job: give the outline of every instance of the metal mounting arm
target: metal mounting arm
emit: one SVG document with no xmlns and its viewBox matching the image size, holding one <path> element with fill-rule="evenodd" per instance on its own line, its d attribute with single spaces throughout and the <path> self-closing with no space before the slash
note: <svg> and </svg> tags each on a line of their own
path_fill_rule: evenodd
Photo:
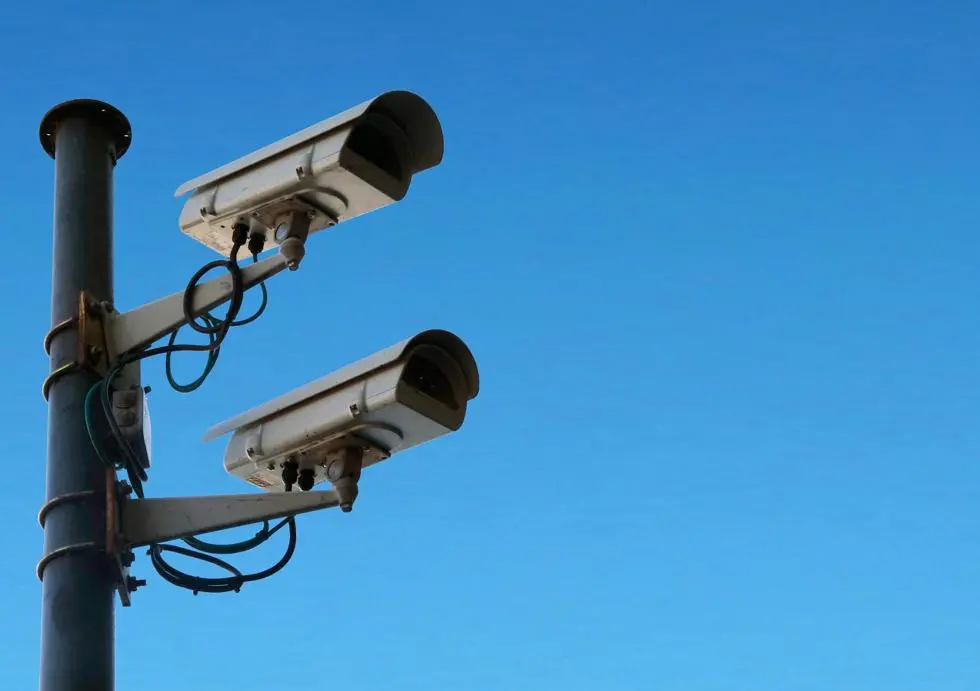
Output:
<svg viewBox="0 0 980 691">
<path fill-rule="evenodd" d="M 144 499 L 127 500 L 121 503 L 120 529 L 125 546 L 132 548 L 291 515 L 336 507 L 339 503 L 338 494 L 332 490 L 290 493 L 224 495 L 200 497 Z"/>
<path fill-rule="evenodd" d="M 108 344 L 113 360 L 126 352 L 145 347 L 188 322 L 183 309 L 184 290 L 173 294 L 124 313 L 110 314 L 108 321 Z M 198 316 L 231 298 L 234 289 L 231 276 L 226 274 L 197 286 L 194 293 L 193 316 Z M 247 289 L 275 275 L 287 267 L 286 261 L 280 253 L 276 255 L 241 269 L 243 288 Z"/>
</svg>

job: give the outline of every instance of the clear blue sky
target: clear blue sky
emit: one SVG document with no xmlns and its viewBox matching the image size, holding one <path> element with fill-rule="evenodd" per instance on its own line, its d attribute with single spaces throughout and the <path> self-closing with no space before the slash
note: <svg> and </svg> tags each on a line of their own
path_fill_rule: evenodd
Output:
<svg viewBox="0 0 980 691">
<path fill-rule="evenodd" d="M 194 597 L 161 581 L 142 554 L 134 569 L 151 583 L 117 619 L 117 687 L 144 691 L 462 689 L 747 691 L 977 689 L 980 685 L 980 514 L 978 161 L 980 157 L 980 7 L 974 2 L 679 2 L 311 3 L 24 3 L 5 11 L 0 31 L 2 193 L 9 256 L 3 277 L 7 395 L 0 404 L 9 469 L 0 488 L 0 516 L 7 528 L 0 577 L 6 604 L 0 630 L 4 688 L 31 689 L 37 680 L 40 587 L 33 574 L 43 538 L 34 518 L 43 498 L 46 410 L 38 389 L 48 367 L 40 343 L 48 326 L 53 165 L 37 145 L 36 128 L 48 106 L 74 96 L 106 99 L 134 123 L 134 145 L 117 169 L 116 304 L 127 309 L 179 288 L 213 254 L 179 233 L 174 189 L 183 181 L 390 88 L 414 89 L 434 104 L 446 131 L 446 162 L 418 179 L 406 201 L 316 237 L 302 271 L 275 279 L 267 316 L 232 335 L 207 386 L 188 397 L 167 390 L 159 362 L 145 368 L 153 393 L 155 464 L 147 491 L 154 496 L 250 491 L 222 469 L 223 444 L 199 441 L 207 426 L 427 327 L 451 328 L 472 345 L 484 384 L 462 431 L 366 471 L 356 511 L 303 517 L 296 557 L 281 575 L 232 595 Z M 283 543 L 278 540 L 245 566 L 275 562 Z M 190 355 L 178 367 L 187 376 L 200 364 Z"/>
</svg>

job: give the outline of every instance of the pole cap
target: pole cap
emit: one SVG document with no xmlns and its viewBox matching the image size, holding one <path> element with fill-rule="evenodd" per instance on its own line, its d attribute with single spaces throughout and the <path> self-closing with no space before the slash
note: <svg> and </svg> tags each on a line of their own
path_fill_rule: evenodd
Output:
<svg viewBox="0 0 980 691">
<path fill-rule="evenodd" d="M 41 122 L 39 133 L 41 145 L 48 155 L 55 159 L 55 144 L 58 127 L 67 119 L 80 118 L 101 125 L 111 138 L 113 160 L 118 161 L 127 151 L 131 143 L 132 137 L 131 125 L 125 115 L 111 104 L 91 99 L 76 99 L 61 103 L 47 112 Z"/>
</svg>

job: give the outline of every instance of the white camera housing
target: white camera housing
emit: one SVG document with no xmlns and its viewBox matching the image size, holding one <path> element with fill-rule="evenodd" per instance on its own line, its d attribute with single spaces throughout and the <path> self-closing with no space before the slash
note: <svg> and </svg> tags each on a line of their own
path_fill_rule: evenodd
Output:
<svg viewBox="0 0 980 691">
<path fill-rule="evenodd" d="M 288 233 L 291 215 L 300 212 L 310 224 L 301 230 L 303 243 L 310 234 L 403 199 L 415 174 L 439 164 L 443 156 L 443 134 L 438 118 L 425 100 L 409 91 L 390 91 L 179 186 L 176 197 L 191 193 L 180 214 L 179 223 L 183 232 L 227 257 L 232 249 L 232 227 L 242 222 L 250 226 L 250 233 L 283 242 L 275 235 Z"/>
<path fill-rule="evenodd" d="M 474 356 L 460 338 L 446 330 L 428 330 L 352 364 L 212 428 L 205 436 L 205 442 L 234 431 L 225 453 L 224 464 L 226 471 L 264 490 L 275 493 L 287 490 L 282 478 L 284 463 L 293 462 L 300 471 L 313 472 L 313 485 L 336 480 L 330 473 L 330 465 L 355 448 L 362 468 L 383 460 L 394 454 L 461 428 L 468 404 L 479 392 L 479 375 Z"/>
</svg>

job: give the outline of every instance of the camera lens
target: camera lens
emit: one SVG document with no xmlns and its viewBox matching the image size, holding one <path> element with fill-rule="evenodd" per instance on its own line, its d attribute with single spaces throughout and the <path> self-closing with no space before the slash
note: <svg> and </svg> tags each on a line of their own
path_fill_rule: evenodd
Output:
<svg viewBox="0 0 980 691">
<path fill-rule="evenodd" d="M 402 375 L 402 379 L 418 391 L 455 410 L 458 406 L 455 399 L 455 395 L 450 381 L 444 372 L 436 364 L 421 356 L 415 355 L 409 360 Z"/>
</svg>

